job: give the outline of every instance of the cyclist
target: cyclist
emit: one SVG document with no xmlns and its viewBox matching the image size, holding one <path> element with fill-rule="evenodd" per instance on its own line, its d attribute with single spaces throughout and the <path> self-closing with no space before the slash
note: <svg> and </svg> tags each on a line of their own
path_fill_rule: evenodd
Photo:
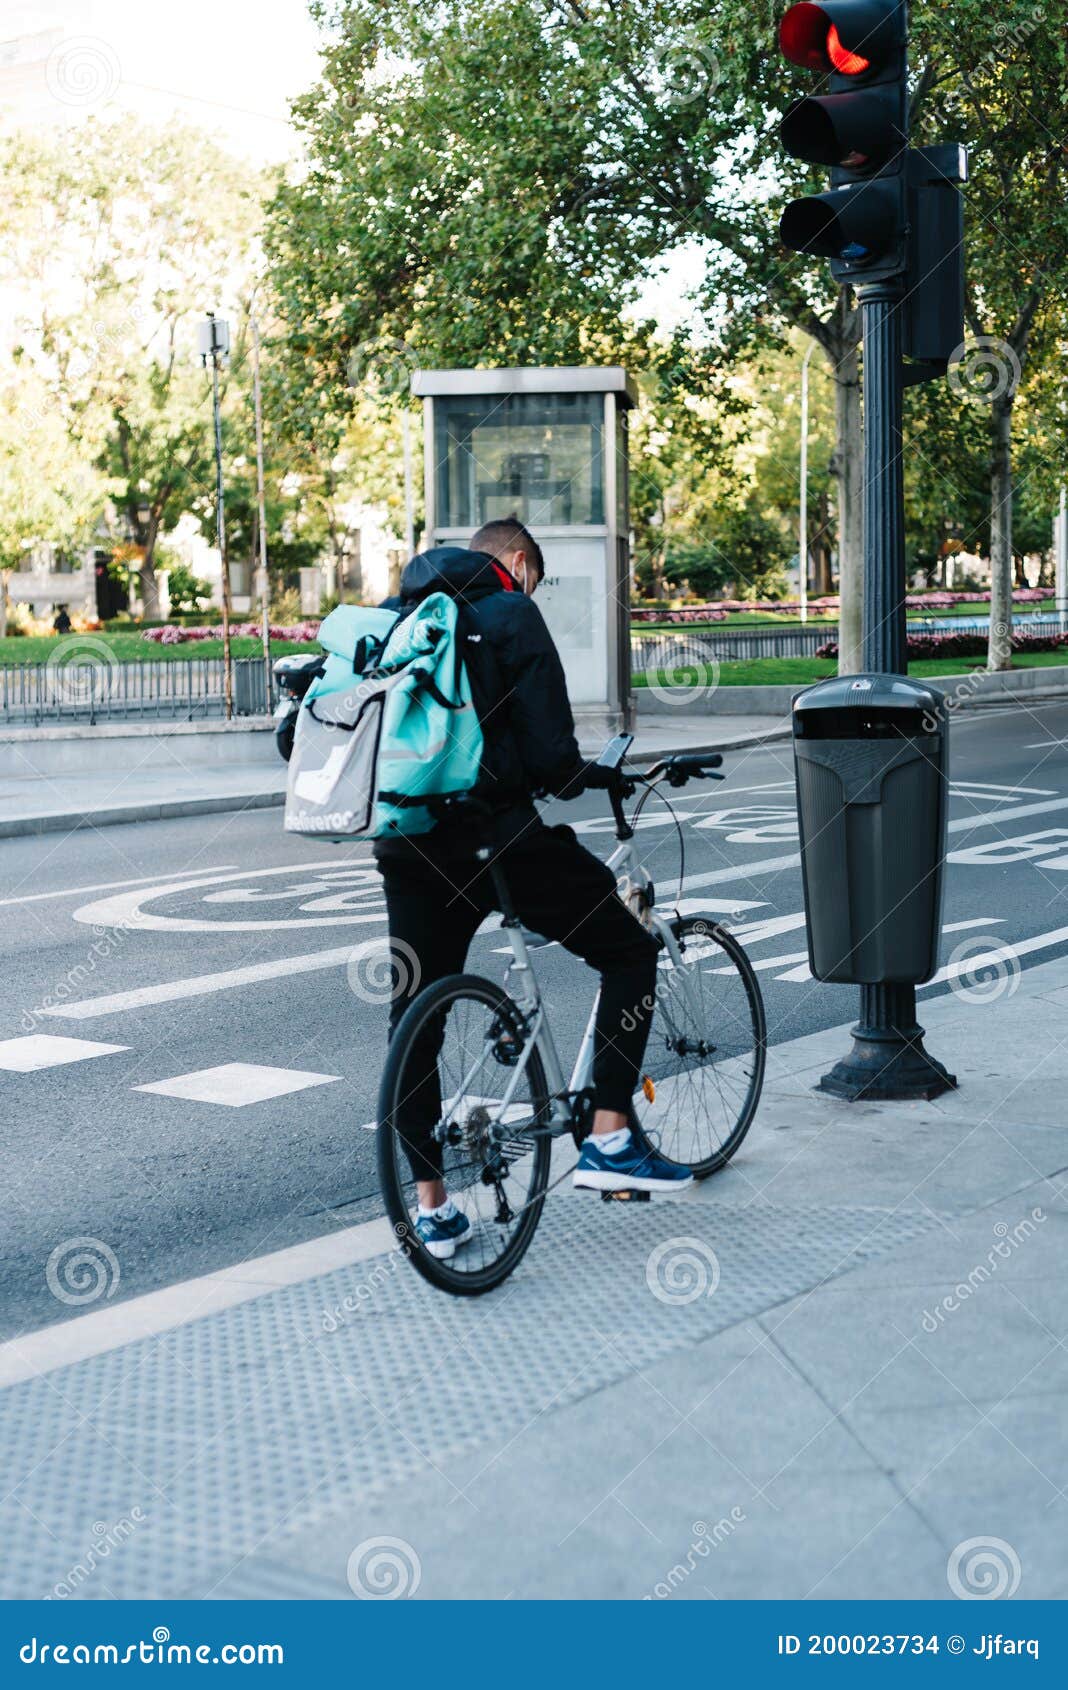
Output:
<svg viewBox="0 0 1068 1690">
<path fill-rule="evenodd" d="M 489 522 L 474 534 L 469 549 L 445 545 L 414 557 L 403 572 L 399 597 L 385 601 L 390 608 L 408 609 L 432 592 L 445 591 L 458 602 L 460 645 L 485 743 L 476 796 L 489 811 L 482 838 L 501 855 L 517 914 L 527 927 L 560 943 L 601 973 L 601 991 L 595 1031 L 593 1122 L 574 1173 L 575 1186 L 604 1190 L 678 1191 L 693 1177 L 632 1138 L 629 1114 L 647 1039 L 656 983 L 658 944 L 618 898 L 612 871 L 580 844 L 570 827 L 544 825 L 533 803 L 535 796 L 570 798 L 617 777 L 581 758 L 561 661 L 543 618 L 532 600 L 545 569 L 540 547 L 515 516 Z M 462 971 L 470 941 L 496 903 L 490 874 L 474 860 L 471 819 L 445 816 L 429 834 L 378 840 L 373 849 L 384 878 L 394 973 L 390 1034 L 419 990 L 445 975 Z M 416 1230 L 430 1254 L 446 1259 L 473 1236 L 470 1220 L 451 1202 L 442 1179 L 442 1147 L 431 1135 L 441 1107 L 437 1068 L 440 1041 L 426 1052 L 426 1081 L 412 1092 L 399 1126 L 418 1191 Z"/>
</svg>

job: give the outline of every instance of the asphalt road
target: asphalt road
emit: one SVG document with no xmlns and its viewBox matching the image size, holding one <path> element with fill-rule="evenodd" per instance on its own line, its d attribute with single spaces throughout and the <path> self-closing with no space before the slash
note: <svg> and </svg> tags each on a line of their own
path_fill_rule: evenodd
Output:
<svg viewBox="0 0 1068 1690">
<path fill-rule="evenodd" d="M 0 1005 L 0 1077 L 5 1178 L 0 1302 L 4 1337 L 77 1315 L 79 1304 L 50 1290 L 48 1260 L 78 1237 L 105 1242 L 119 1266 L 118 1301 L 379 1213 L 371 1132 L 386 1016 L 382 964 L 358 949 L 384 932 L 381 888 L 367 849 L 287 840 L 274 810 L 148 823 L 0 843 Z M 1042 962 L 1068 947 L 1068 705 L 977 711 L 956 721 L 944 961 L 1011 946 L 1002 974 Z M 685 819 L 687 908 L 705 904 L 740 927 L 761 976 L 772 1043 L 851 1019 L 856 989 L 818 985 L 807 974 L 790 747 L 727 754 L 728 782 L 689 787 L 678 802 Z M 593 982 L 581 965 L 556 948 L 539 954 L 538 967 L 565 1050 L 586 1019 Z M 662 808 L 639 837 L 665 901 L 679 875 L 679 842 Z M 601 796 L 553 809 L 603 855 L 613 846 Z M 477 937 L 471 966 L 500 975 L 499 934 Z M 229 1064 L 253 1065 L 217 1076 L 187 1079 Z M 759 1130 L 753 1132 L 743 1154 L 760 1156 Z M 945 982 L 923 989 L 920 999 L 950 989 Z"/>
</svg>

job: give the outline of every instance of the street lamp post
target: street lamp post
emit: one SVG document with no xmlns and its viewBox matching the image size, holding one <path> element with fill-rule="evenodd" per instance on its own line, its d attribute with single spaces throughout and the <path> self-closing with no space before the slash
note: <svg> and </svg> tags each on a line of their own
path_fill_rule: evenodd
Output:
<svg viewBox="0 0 1068 1690">
<path fill-rule="evenodd" d="M 254 413 L 255 421 L 259 543 L 259 580 L 261 615 L 261 635 L 264 663 L 264 677 L 266 708 L 269 714 L 272 707 L 272 684 L 270 653 L 269 607 L 269 582 L 267 562 L 262 406 L 260 376 L 260 340 L 257 320 L 254 316 L 251 320 L 251 332 L 253 352 Z"/>
<path fill-rule="evenodd" d="M 1068 489 L 1062 484 L 1059 493 L 1058 510 L 1054 525 L 1055 545 L 1055 606 L 1062 632 L 1068 629 Z"/>
<path fill-rule="evenodd" d="M 230 341 L 229 323 L 208 312 L 206 321 L 199 327 L 199 349 L 204 365 L 210 361 L 212 372 L 213 411 L 216 466 L 216 498 L 217 544 L 220 556 L 224 666 L 225 718 L 231 720 L 233 713 L 233 690 L 230 633 L 230 588 L 225 538 L 224 494 L 219 375 L 221 364 L 229 361 Z"/>
<path fill-rule="evenodd" d="M 809 345 L 802 364 L 801 379 L 800 499 L 799 546 L 799 582 L 800 620 L 802 625 L 807 624 L 809 551 L 808 542 L 808 442 L 809 420 L 809 365 L 817 344 L 813 339 Z"/>
</svg>

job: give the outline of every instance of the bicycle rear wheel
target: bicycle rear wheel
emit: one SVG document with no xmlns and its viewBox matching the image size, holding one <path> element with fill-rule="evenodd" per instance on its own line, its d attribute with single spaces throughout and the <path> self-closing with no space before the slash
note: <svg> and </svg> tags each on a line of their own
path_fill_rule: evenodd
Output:
<svg viewBox="0 0 1068 1690">
<path fill-rule="evenodd" d="M 732 935 L 709 918 L 681 918 L 670 924 L 681 954 L 681 965 L 665 949 L 659 961 L 656 1000 L 641 1084 L 633 1100 L 638 1133 L 668 1161 L 691 1168 L 698 1178 L 706 1177 L 729 1162 L 743 1140 L 755 1114 L 763 1084 L 766 1056 L 766 1024 L 760 987 L 746 952 Z"/>
<path fill-rule="evenodd" d="M 475 976 L 455 974 L 433 984 L 416 997 L 394 1031 L 380 1088 L 376 1138 L 379 1176 L 386 1208 L 402 1247 L 414 1267 L 433 1285 L 458 1295 L 478 1295 L 499 1285 L 516 1267 L 533 1237 L 545 1198 L 551 1158 L 550 1103 L 542 1062 L 536 1045 L 527 1038 L 518 1006 L 497 984 Z M 449 1195 L 471 1223 L 471 1238 L 446 1260 L 432 1255 L 416 1232 L 417 1196 L 405 1146 L 420 1134 L 428 1122 L 442 1152 L 443 1176 Z"/>
</svg>

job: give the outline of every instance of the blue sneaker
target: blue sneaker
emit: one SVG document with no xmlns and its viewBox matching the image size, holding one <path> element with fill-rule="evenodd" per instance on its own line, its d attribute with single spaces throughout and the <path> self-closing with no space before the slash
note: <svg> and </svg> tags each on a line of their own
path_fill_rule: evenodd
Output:
<svg viewBox="0 0 1068 1690">
<path fill-rule="evenodd" d="M 606 1153 L 598 1147 L 592 1137 L 586 1139 L 582 1146 L 573 1182 L 576 1187 L 607 1191 L 632 1190 L 654 1192 L 678 1192 L 693 1183 L 694 1176 L 689 1170 L 667 1161 L 651 1148 L 643 1148 L 636 1143 L 632 1133 L 624 1147 L 614 1153 Z"/>
<path fill-rule="evenodd" d="M 438 1259 L 450 1259 L 459 1247 L 469 1242 L 473 1234 L 471 1223 L 460 1210 L 456 1209 L 451 1217 L 444 1219 L 434 1216 L 418 1216 L 414 1230 L 429 1254 Z"/>
</svg>

